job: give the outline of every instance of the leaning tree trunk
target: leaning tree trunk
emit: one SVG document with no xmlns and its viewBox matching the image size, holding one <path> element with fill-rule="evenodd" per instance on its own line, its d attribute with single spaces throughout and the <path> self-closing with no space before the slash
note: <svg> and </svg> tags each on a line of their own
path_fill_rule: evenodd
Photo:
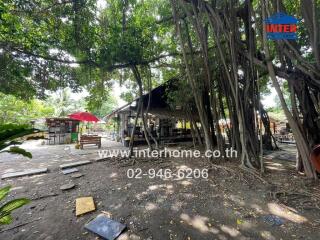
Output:
<svg viewBox="0 0 320 240">
<path fill-rule="evenodd" d="M 311 163 L 309 159 L 310 153 L 310 149 L 303 133 L 296 122 L 288 108 L 286 103 L 278 81 L 275 72 L 272 62 L 270 58 L 269 49 L 267 42 L 266 31 L 267 30 L 263 29 L 263 43 L 265 52 L 265 56 L 267 60 L 267 65 L 268 71 L 274 87 L 280 100 L 281 105 L 291 128 L 295 137 L 296 142 L 299 153 L 303 163 L 304 171 L 307 177 L 316 179 L 317 177 L 315 170 Z M 262 15 L 264 20 L 266 16 L 265 9 L 263 0 L 262 1 Z"/>
<path fill-rule="evenodd" d="M 267 111 L 266 111 L 261 103 L 260 101 L 259 106 L 260 117 L 264 127 L 265 131 L 264 135 L 262 136 L 263 138 L 263 144 L 265 149 L 268 150 L 273 150 L 278 149 L 277 143 L 276 142 L 272 134 L 270 127 L 270 120 Z M 274 146 L 273 148 L 272 142 L 274 142 Z"/>
</svg>

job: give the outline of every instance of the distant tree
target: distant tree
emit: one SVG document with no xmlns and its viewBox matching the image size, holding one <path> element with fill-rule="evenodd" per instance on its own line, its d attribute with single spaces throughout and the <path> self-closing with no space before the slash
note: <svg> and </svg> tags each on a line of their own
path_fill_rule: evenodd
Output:
<svg viewBox="0 0 320 240">
<path fill-rule="evenodd" d="M 47 99 L 47 103 L 48 105 L 53 107 L 54 109 L 54 113 L 53 115 L 57 117 L 64 117 L 74 112 L 81 111 L 85 111 L 85 101 L 84 99 L 76 100 L 71 97 L 71 90 L 67 88 L 65 88 L 60 91 L 59 91 L 57 95 L 53 95 Z"/>
<path fill-rule="evenodd" d="M 135 95 L 131 92 L 124 92 L 120 94 L 121 99 L 122 99 L 127 102 L 131 102 L 135 99 Z"/>
<path fill-rule="evenodd" d="M 40 100 L 35 99 L 27 100 L 22 100 L 12 95 L 8 95 L 0 93 L 0 124 L 13 123 L 24 124 L 28 124 L 32 120 L 45 117 L 52 116 L 54 112 L 54 108 L 48 105 L 44 102 Z"/>
<path fill-rule="evenodd" d="M 117 105 L 117 101 L 114 96 L 110 96 L 100 105 L 102 106 L 94 107 L 87 106 L 87 110 L 94 114 L 95 115 L 99 118 L 103 118 L 105 116 L 113 110 L 114 110 Z"/>
</svg>

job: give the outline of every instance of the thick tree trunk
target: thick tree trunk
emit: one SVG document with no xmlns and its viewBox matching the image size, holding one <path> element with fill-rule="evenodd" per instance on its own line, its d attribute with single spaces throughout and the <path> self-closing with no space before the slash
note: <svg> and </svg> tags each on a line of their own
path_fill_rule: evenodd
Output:
<svg viewBox="0 0 320 240">
<path fill-rule="evenodd" d="M 139 98 L 139 100 L 137 106 L 136 118 L 135 119 L 134 126 L 133 126 L 131 135 L 129 145 L 129 157 L 132 157 L 134 141 L 136 125 L 137 125 L 138 119 L 141 111 L 142 103 L 142 98 Z"/>
<path fill-rule="evenodd" d="M 138 69 L 136 65 L 133 65 L 132 68 L 133 73 L 135 78 L 138 85 L 139 91 L 139 101 L 141 104 L 140 108 L 142 121 L 143 122 L 144 134 L 145 139 L 148 145 L 149 149 L 152 149 L 148 133 L 147 132 L 147 126 L 144 113 L 143 98 L 143 89 L 141 76 Z M 138 113 L 137 111 L 137 115 L 138 117 Z"/>
<path fill-rule="evenodd" d="M 203 103 L 202 91 L 197 84 L 195 80 L 197 78 L 193 71 L 195 70 L 194 58 L 192 45 L 189 34 L 187 32 L 187 45 L 189 49 L 190 56 L 189 60 L 187 54 L 185 47 L 185 42 L 181 30 L 180 20 L 177 18 L 177 14 L 176 5 L 175 1 L 171 0 L 172 7 L 173 11 L 173 17 L 176 24 L 176 28 L 183 56 L 184 61 L 186 68 L 188 83 L 189 81 L 194 96 L 196 105 L 198 110 L 201 126 L 203 129 L 206 147 L 207 150 L 213 150 L 212 134 L 210 130 L 208 118 L 206 114 L 205 107 Z"/>
<path fill-rule="evenodd" d="M 148 119 L 148 114 L 150 106 L 151 101 L 152 87 L 151 76 L 150 77 L 148 83 L 149 87 L 148 85 L 149 90 L 148 99 L 148 104 L 146 109 L 145 116 L 146 122 Z M 151 138 L 155 144 L 155 148 L 158 149 L 159 145 L 158 146 L 158 141 L 156 139 L 153 135 L 149 128 L 146 129 L 148 134 Z M 150 72 L 150 76 L 151 74 Z"/>
<path fill-rule="evenodd" d="M 260 107 L 260 117 L 264 127 L 265 132 L 263 136 L 263 145 L 266 150 L 271 150 L 278 149 L 277 143 L 276 142 L 273 137 L 270 127 L 270 120 L 268 114 L 261 103 L 259 103 Z M 274 142 L 274 146 L 273 147 L 272 142 Z"/>
</svg>

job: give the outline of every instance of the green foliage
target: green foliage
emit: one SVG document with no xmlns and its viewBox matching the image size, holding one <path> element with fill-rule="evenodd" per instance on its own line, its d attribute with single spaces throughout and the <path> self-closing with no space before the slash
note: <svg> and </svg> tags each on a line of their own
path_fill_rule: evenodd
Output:
<svg viewBox="0 0 320 240">
<path fill-rule="evenodd" d="M 179 107 L 183 109 L 190 108 L 190 107 L 193 103 L 193 96 L 190 92 L 190 88 L 188 85 L 187 81 L 184 80 L 186 79 L 181 78 L 179 79 L 175 78 L 169 81 L 173 82 L 172 83 L 172 87 L 171 85 L 170 91 L 166 91 L 168 102 L 168 103 L 172 109 L 177 109 L 175 108 Z"/>
<path fill-rule="evenodd" d="M 32 130 L 28 125 L 21 125 L 10 123 L 12 124 L 6 124 L 0 125 L 0 143 L 3 141 L 13 140 L 20 137 L 30 134 L 34 132 L 33 128 Z"/>
<path fill-rule="evenodd" d="M 54 111 L 53 107 L 40 100 L 35 99 L 27 100 L 23 100 L 16 97 L 12 95 L 7 95 L 0 93 L 0 113 L 1 111 L 0 119 L 0 124 L 15 123 L 22 124 L 26 124 L 30 123 L 30 120 L 38 119 L 39 118 L 48 117 L 52 116 Z"/>
<path fill-rule="evenodd" d="M 17 146 L 12 146 L 14 147 L 10 147 L 10 149 L 6 151 L 2 151 L 4 152 L 8 152 L 14 154 L 19 154 L 29 158 L 32 158 L 32 154 L 29 152 L 28 152 L 25 150 Z"/>
<path fill-rule="evenodd" d="M 111 74 L 101 74 L 101 78 L 98 78 L 89 85 L 87 87 L 89 92 L 89 96 L 85 98 L 86 102 L 86 105 L 89 111 L 93 112 L 101 108 L 102 108 L 103 103 L 104 103 L 110 99 L 111 89 L 112 85 L 110 80 Z M 100 73 L 99 69 L 96 71 Z"/>
<path fill-rule="evenodd" d="M 94 26 L 96 0 L 80 1 L 63 1 L 60 5 L 51 0 L 36 1 L 38 0 L 23 1 L 17 0 L 0 1 L 0 91 L 7 94 L 12 94 L 21 97 L 29 99 L 36 95 L 40 97 L 45 97 L 44 89 L 55 90 L 61 87 L 70 87 L 76 90 L 82 83 L 88 81 L 79 74 L 79 70 L 76 66 L 68 63 L 77 62 L 83 62 L 90 63 L 90 48 L 95 40 L 95 34 L 96 30 Z"/>
<path fill-rule="evenodd" d="M 10 190 L 10 186 L 6 186 L 8 187 L 5 187 L 1 189 L 0 190 L 0 201 L 4 199 L 8 194 Z"/>
<path fill-rule="evenodd" d="M 3 224 L 10 224 L 12 221 L 11 213 L 15 210 L 22 207 L 30 202 L 31 201 L 25 198 L 18 198 L 20 199 L 15 199 L 8 202 L 4 204 L 0 207 L 0 225 Z M 4 199 L 8 194 L 10 192 L 11 186 L 8 186 L 1 189 L 0 190 L 0 201 L 4 200 Z"/>
<path fill-rule="evenodd" d="M 90 101 L 88 102 L 87 109 L 92 113 L 99 118 L 102 118 L 112 111 L 117 106 L 117 102 L 115 98 L 111 95 L 110 95 L 106 97 L 101 105 L 90 105 Z"/>
<path fill-rule="evenodd" d="M 128 81 L 124 83 L 123 84 L 122 86 L 126 89 L 121 92 L 120 97 L 121 99 L 129 103 L 130 102 L 131 102 L 136 98 L 138 97 L 138 86 L 136 82 L 132 81 Z"/>
<path fill-rule="evenodd" d="M 127 70 L 131 64 L 146 65 L 153 59 L 171 52 L 176 52 L 176 42 L 174 38 L 174 27 L 170 21 L 171 11 L 169 0 L 152 0 L 142 1 L 130 0 L 126 1 L 112 0 L 108 1 L 106 9 L 97 9 L 97 0 L 77 1 L 64 1 L 58 4 L 51 0 L 22 2 L 18 0 L 9 0 L 0 3 L 0 91 L 27 99 L 31 99 L 35 95 L 42 98 L 46 97 L 46 90 L 55 91 L 62 88 L 69 87 L 74 91 L 78 91 L 84 85 L 92 97 L 87 99 L 89 108 L 100 108 L 108 95 L 110 90 L 110 80 L 115 79 L 120 79 L 120 83 L 133 78 L 131 72 Z M 162 76 L 159 72 L 159 80 L 164 76 L 166 80 L 171 71 L 160 65 L 158 70 L 165 72 Z M 63 115 L 69 111 L 63 109 L 60 113 L 54 115 Z M 169 64 L 176 60 L 167 60 L 164 64 Z"/>
<path fill-rule="evenodd" d="M 128 102 L 128 103 L 133 101 L 134 100 L 136 95 L 133 95 L 133 93 L 128 91 L 129 92 L 122 92 L 120 95 L 121 99 L 122 99 L 127 102 Z"/>
<path fill-rule="evenodd" d="M 22 154 L 22 155 L 27 157 L 32 158 L 32 154 L 16 146 L 14 146 L 7 150 L 3 150 L 12 145 L 21 144 L 21 142 L 18 142 L 14 140 L 16 139 L 33 133 L 36 131 L 33 129 L 29 129 L 31 128 L 26 125 L 8 124 L 4 124 L 6 125 L 0 125 L 0 152 L 7 152 L 17 154 Z"/>
<path fill-rule="evenodd" d="M 54 95 L 51 96 L 46 100 L 46 104 L 52 107 L 54 110 L 52 115 L 58 117 L 65 117 L 70 114 L 79 111 L 84 111 L 85 109 L 85 103 L 84 99 L 76 100 L 71 97 L 71 93 L 69 88 L 65 88 L 60 91 L 59 91 Z"/>
<path fill-rule="evenodd" d="M 285 121 L 286 119 L 286 117 L 282 109 L 280 108 L 270 108 L 266 111 L 268 111 L 269 118 L 270 117 L 276 120 L 281 121 Z"/>
</svg>

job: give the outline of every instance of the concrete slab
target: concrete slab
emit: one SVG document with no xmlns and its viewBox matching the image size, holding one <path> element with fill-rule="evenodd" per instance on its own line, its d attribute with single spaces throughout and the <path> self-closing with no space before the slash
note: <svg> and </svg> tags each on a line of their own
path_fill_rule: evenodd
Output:
<svg viewBox="0 0 320 240">
<path fill-rule="evenodd" d="M 48 168 L 41 168 L 37 169 L 28 169 L 23 171 L 8 173 L 2 175 L 1 178 L 1 179 L 12 178 L 26 176 L 40 174 L 48 172 Z"/>
<path fill-rule="evenodd" d="M 80 171 L 76 168 L 67 168 L 69 169 L 62 170 L 62 172 L 64 175 L 77 172 Z"/>
<path fill-rule="evenodd" d="M 98 158 L 93 159 L 93 161 L 98 162 L 100 162 L 108 160 L 108 158 L 102 158 L 98 157 Z"/>
<path fill-rule="evenodd" d="M 73 162 L 71 163 L 63 164 L 59 166 L 61 168 L 59 169 L 64 169 L 73 167 L 89 164 L 93 162 L 86 160 L 83 161 Z"/>
</svg>

